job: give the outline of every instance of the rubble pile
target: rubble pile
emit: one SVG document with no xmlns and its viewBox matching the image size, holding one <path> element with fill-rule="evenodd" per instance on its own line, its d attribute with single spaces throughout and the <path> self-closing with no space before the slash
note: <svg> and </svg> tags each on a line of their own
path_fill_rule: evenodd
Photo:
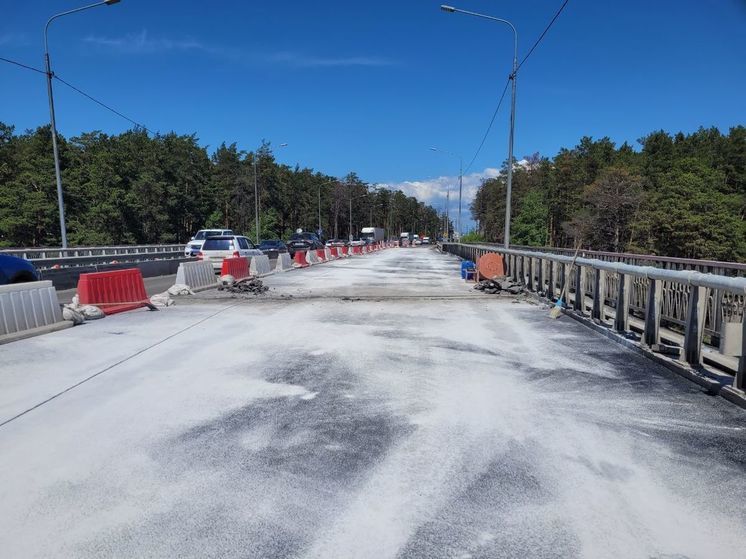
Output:
<svg viewBox="0 0 746 559">
<path fill-rule="evenodd" d="M 264 285 L 260 279 L 256 278 L 248 278 L 240 280 L 234 281 L 230 283 L 223 284 L 218 287 L 218 291 L 227 291 L 233 293 L 245 293 L 257 295 L 263 294 L 269 290 L 269 287 Z"/>
<path fill-rule="evenodd" d="M 488 294 L 497 294 L 504 292 L 513 295 L 517 295 L 524 292 L 524 287 L 520 282 L 516 282 L 507 277 L 480 280 L 473 288 Z"/>
</svg>

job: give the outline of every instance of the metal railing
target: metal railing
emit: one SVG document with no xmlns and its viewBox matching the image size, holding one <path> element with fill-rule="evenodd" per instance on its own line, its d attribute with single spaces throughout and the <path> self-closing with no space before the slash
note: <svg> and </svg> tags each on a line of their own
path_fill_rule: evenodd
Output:
<svg viewBox="0 0 746 559">
<path fill-rule="evenodd" d="M 170 244 L 168 245 L 133 245 L 63 248 L 40 248 L 0 249 L 0 254 L 9 254 L 30 260 L 38 269 L 42 270 L 54 267 L 69 267 L 84 266 L 114 262 L 126 262 L 130 263 L 157 260 L 166 260 L 184 257 L 185 244 Z"/>
<path fill-rule="evenodd" d="M 665 269 L 678 270 L 693 270 L 705 273 L 738 277 L 746 277 L 746 263 L 658 256 L 653 255 L 586 250 L 581 249 L 579 253 L 580 257 L 612 262 L 620 262 L 640 266 L 652 266 Z M 511 249 L 547 253 L 570 256 L 574 255 L 575 249 L 570 248 L 538 247 L 519 245 L 511 245 Z M 481 243 L 474 246 L 487 246 L 495 248 L 502 248 L 502 245 L 490 243 Z"/>
<path fill-rule="evenodd" d="M 613 329 L 621 333 L 630 332 L 630 316 L 638 315 L 643 320 L 642 341 L 647 346 L 660 345 L 662 327 L 678 327 L 683 333 L 681 358 L 691 366 L 698 367 L 702 365 L 702 350 L 706 335 L 716 339 L 722 351 L 727 341 L 730 347 L 743 347 L 746 334 L 744 326 L 744 301 L 746 297 L 746 277 L 735 277 L 691 270 L 681 270 L 629 264 L 622 262 L 579 257 L 571 272 L 572 256 L 547 252 L 500 248 L 495 246 L 451 243 L 443 243 L 443 250 L 476 262 L 484 253 L 501 253 L 505 259 L 506 271 L 514 280 L 524 282 L 528 289 L 540 293 L 553 300 L 559 295 L 566 283 L 568 287 L 565 301 L 575 311 L 603 323 L 611 316 Z M 734 386 L 740 390 L 746 389 L 746 356 L 744 350 L 736 350 L 739 357 Z"/>
</svg>

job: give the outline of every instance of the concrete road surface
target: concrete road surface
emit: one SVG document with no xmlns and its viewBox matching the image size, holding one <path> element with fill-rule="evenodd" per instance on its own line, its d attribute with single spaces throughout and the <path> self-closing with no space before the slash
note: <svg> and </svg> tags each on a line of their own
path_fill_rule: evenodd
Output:
<svg viewBox="0 0 746 559">
<path fill-rule="evenodd" d="M 160 312 L 137 311 L 0 347 L 0 553 L 7 558 L 74 557 L 527 558 L 743 558 L 746 540 L 746 413 L 565 318 L 551 322 L 544 307 L 475 292 L 458 279 L 458 261 L 429 249 L 398 249 L 270 277 L 268 296 L 243 298 L 206 293 Z"/>
</svg>

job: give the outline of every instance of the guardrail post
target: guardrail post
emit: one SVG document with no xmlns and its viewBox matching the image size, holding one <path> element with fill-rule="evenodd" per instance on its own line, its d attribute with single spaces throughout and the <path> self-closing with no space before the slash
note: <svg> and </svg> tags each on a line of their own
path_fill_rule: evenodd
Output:
<svg viewBox="0 0 746 559">
<path fill-rule="evenodd" d="M 696 367 L 701 366 L 701 348 L 703 340 L 704 326 L 707 298 L 707 288 L 698 286 L 691 285 L 690 288 L 686 322 L 685 327 L 684 349 L 683 354 L 685 361 L 689 364 Z"/>
<path fill-rule="evenodd" d="M 734 381 L 734 388 L 742 391 L 746 391 L 746 314 L 745 312 L 741 322 L 742 338 L 742 346 L 741 355 L 739 359 L 737 372 Z"/>
<path fill-rule="evenodd" d="M 537 265 L 537 292 L 544 292 L 544 272 L 545 262 L 543 258 L 539 257 Z"/>
<path fill-rule="evenodd" d="M 620 273 L 618 275 L 618 284 L 616 302 L 616 310 L 614 323 L 614 327 L 617 332 L 623 333 L 628 331 L 629 327 L 629 295 L 632 278 L 628 275 Z"/>
<path fill-rule="evenodd" d="M 555 290 L 554 264 L 552 260 L 547 260 L 547 269 L 548 283 L 546 291 L 546 297 L 551 301 L 553 298 Z"/>
<path fill-rule="evenodd" d="M 598 269 L 594 269 L 593 304 L 591 318 L 596 320 L 603 321 L 604 317 L 604 303 L 605 299 L 604 295 L 605 275 L 605 271 Z"/>
<path fill-rule="evenodd" d="M 662 280 L 648 279 L 648 287 L 645 308 L 645 321 L 643 337 L 644 344 L 648 346 L 659 344 L 660 340 L 660 319 L 662 303 Z"/>
<path fill-rule="evenodd" d="M 575 269 L 575 293 L 573 303 L 573 309 L 580 312 L 581 314 L 585 312 L 584 271 L 582 266 L 576 264 Z"/>
<path fill-rule="evenodd" d="M 527 287 L 530 291 L 534 291 L 533 261 L 534 260 L 532 257 L 528 257 L 527 262 Z"/>
</svg>

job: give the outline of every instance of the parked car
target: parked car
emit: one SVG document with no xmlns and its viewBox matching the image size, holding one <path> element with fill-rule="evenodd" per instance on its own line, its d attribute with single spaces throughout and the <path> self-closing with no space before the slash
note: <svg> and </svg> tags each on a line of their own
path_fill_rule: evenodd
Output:
<svg viewBox="0 0 746 559">
<path fill-rule="evenodd" d="M 326 242 L 326 247 L 330 247 L 328 248 L 335 247 L 340 248 L 346 246 L 347 246 L 347 242 L 341 239 L 331 239 Z"/>
<path fill-rule="evenodd" d="M 358 238 L 353 238 L 349 243 L 348 242 L 349 246 L 364 246 L 367 242 L 363 239 Z"/>
<path fill-rule="evenodd" d="M 297 232 L 292 235 L 287 243 L 287 248 L 292 258 L 297 250 L 303 251 L 315 249 L 323 249 L 324 245 L 316 234 L 311 232 Z"/>
<path fill-rule="evenodd" d="M 271 259 L 277 259 L 280 253 L 288 253 L 288 249 L 286 244 L 282 240 L 278 239 L 274 239 L 270 240 L 262 240 L 257 248 L 260 250 Z"/>
<path fill-rule="evenodd" d="M 187 244 L 185 248 L 185 256 L 189 257 L 197 255 L 206 239 L 211 236 L 230 236 L 235 234 L 231 229 L 203 229 L 198 231 Z"/>
<path fill-rule="evenodd" d="M 247 237 L 234 235 L 223 235 L 221 236 L 211 236 L 206 239 L 197 255 L 198 259 L 212 263 L 213 267 L 217 272 L 221 270 L 223 259 L 233 257 L 244 257 L 259 256 L 263 254 Z"/>
<path fill-rule="evenodd" d="M 422 238 L 422 244 L 425 245 L 429 245 L 430 243 L 430 237 L 426 236 Z"/>
<path fill-rule="evenodd" d="M 0 254 L 0 285 L 39 281 L 42 277 L 31 262 L 21 258 L 9 255 Z"/>
</svg>

